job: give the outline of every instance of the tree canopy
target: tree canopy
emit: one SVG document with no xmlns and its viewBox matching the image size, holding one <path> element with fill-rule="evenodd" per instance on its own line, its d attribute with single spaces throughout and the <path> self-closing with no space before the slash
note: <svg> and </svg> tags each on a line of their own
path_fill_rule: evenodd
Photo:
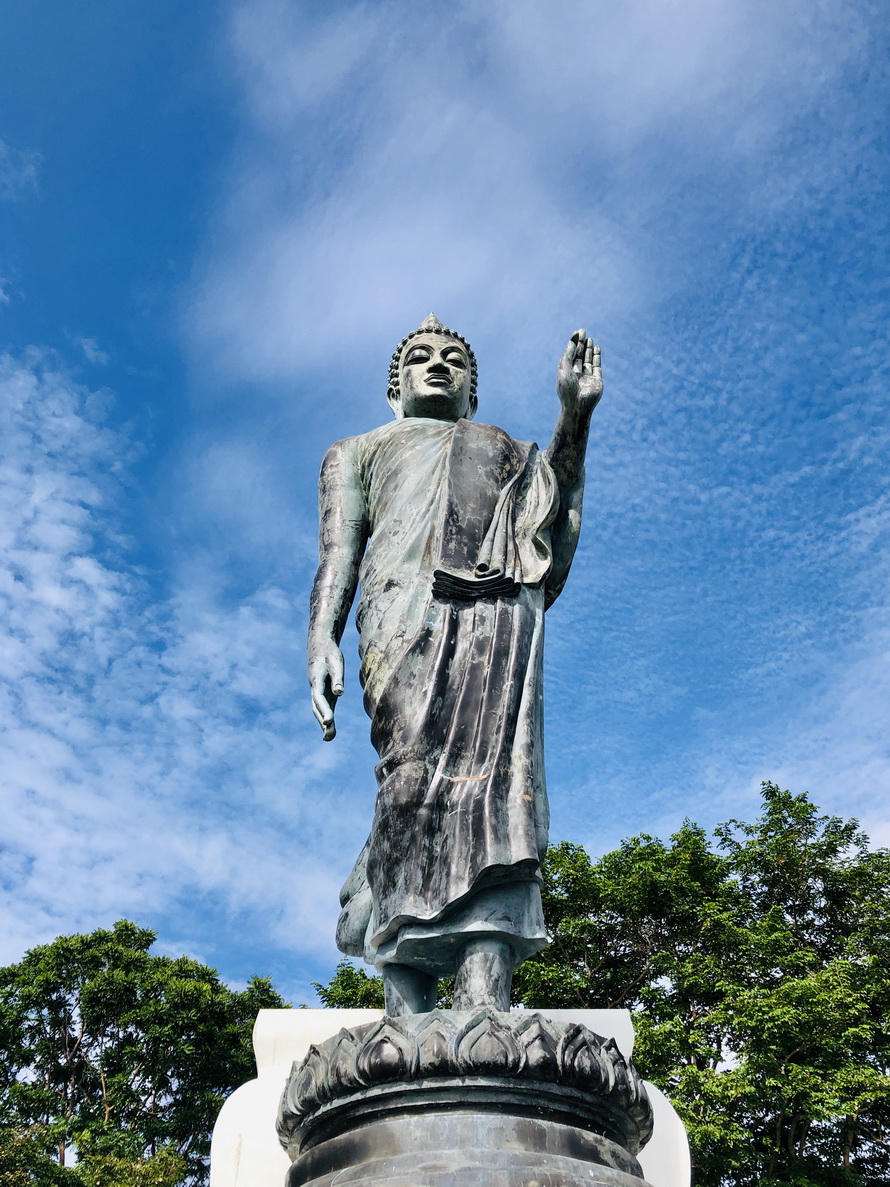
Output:
<svg viewBox="0 0 890 1187">
<path fill-rule="evenodd" d="M 149 953 L 156 933 L 122 920 L 109 930 L 64 937 L 29 951 L 20 962 L 0 970 L 0 1187 L 37 1183 L 92 1187 L 165 1187 L 206 1183 L 210 1131 L 226 1094 L 254 1074 L 251 1029 L 258 1009 L 286 1005 L 267 980 L 255 977 L 243 992 L 230 991 L 212 969 L 189 957 L 172 958 Z"/>
<path fill-rule="evenodd" d="M 668 1093 L 688 1128 L 698 1187 L 876 1187 L 890 1183 L 890 893 L 890 852 L 872 849 L 855 821 L 822 815 L 810 799 L 764 783 L 762 815 L 752 824 L 732 820 L 709 834 L 689 821 L 666 843 L 647 835 L 635 836 L 595 861 L 577 844 L 552 845 L 544 866 L 544 904 L 552 945 L 516 971 L 513 1002 L 531 1008 L 630 1008 L 636 1028 L 635 1061 L 642 1074 Z M 327 1005 L 383 1005 L 380 981 L 342 961 L 331 982 L 318 990 Z"/>
</svg>

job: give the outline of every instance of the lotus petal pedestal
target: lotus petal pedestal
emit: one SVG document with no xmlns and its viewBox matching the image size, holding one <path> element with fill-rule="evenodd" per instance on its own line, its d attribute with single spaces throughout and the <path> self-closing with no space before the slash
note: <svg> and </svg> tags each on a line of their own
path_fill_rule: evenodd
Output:
<svg viewBox="0 0 890 1187">
<path fill-rule="evenodd" d="M 575 1184 L 646 1187 L 636 1154 L 652 1132 L 652 1112 L 642 1083 L 613 1040 L 601 1038 L 579 1023 L 555 1021 L 533 1012 L 502 1013 L 485 1009 L 467 1013 L 442 1011 L 383 1020 L 346 1030 L 310 1049 L 305 1059 L 294 1065 L 281 1101 L 277 1132 L 292 1161 L 286 1187 L 443 1187 L 459 1183 L 463 1187 L 571 1187 Z"/>
</svg>

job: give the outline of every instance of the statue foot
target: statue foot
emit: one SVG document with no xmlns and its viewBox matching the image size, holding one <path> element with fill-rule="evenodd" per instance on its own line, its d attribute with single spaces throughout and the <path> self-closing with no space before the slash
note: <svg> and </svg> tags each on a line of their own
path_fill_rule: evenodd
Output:
<svg viewBox="0 0 890 1187">
<path fill-rule="evenodd" d="M 388 964 L 381 969 L 384 984 L 385 1012 L 390 1017 L 431 1012 L 436 1007 L 437 978 L 406 965 Z"/>
<path fill-rule="evenodd" d="M 454 1011 L 464 1011 L 486 1007 L 500 1011 L 508 1011 L 510 1004 L 510 993 L 514 961 L 512 949 L 506 941 L 481 939 L 471 942 L 463 950 L 459 958 L 455 979 L 453 1005 Z"/>
</svg>

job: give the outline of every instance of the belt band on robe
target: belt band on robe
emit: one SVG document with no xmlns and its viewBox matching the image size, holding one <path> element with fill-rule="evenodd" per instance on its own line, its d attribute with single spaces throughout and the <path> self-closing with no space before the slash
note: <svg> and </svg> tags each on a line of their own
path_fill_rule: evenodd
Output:
<svg viewBox="0 0 890 1187">
<path fill-rule="evenodd" d="M 471 601 L 483 598 L 500 597 L 514 598 L 518 595 L 521 587 L 520 583 L 500 570 L 486 571 L 486 566 L 477 566 L 473 577 L 440 569 L 434 569 L 432 591 L 435 596 Z"/>
</svg>

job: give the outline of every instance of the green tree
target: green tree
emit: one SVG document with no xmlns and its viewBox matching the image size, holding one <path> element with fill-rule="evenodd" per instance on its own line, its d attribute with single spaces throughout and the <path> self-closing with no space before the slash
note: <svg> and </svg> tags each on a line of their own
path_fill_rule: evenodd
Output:
<svg viewBox="0 0 890 1187">
<path fill-rule="evenodd" d="M 86 1187 L 178 1187 L 188 1170 L 186 1158 L 172 1148 L 166 1148 L 147 1158 L 124 1158 L 111 1154 L 100 1154 L 85 1158 L 79 1166 L 80 1180 Z"/>
<path fill-rule="evenodd" d="M 876 1187 L 890 1183 L 890 853 L 871 850 L 856 822 L 822 815 L 806 795 L 794 795 L 766 782 L 761 817 L 751 824 L 730 820 L 712 836 L 689 821 L 666 843 L 644 834 L 593 861 L 580 846 L 564 843 L 550 847 L 544 867 L 544 904 L 552 945 L 517 970 L 513 1000 L 528 1007 L 627 1008 L 633 1010 L 637 1037 L 634 1059 L 643 1074 L 669 1094 L 688 1127 L 698 1187 Z M 344 962 L 325 991 L 336 988 L 341 1006 L 351 1005 Z M 362 991 L 369 996 L 377 979 L 363 974 Z"/>
<path fill-rule="evenodd" d="M 251 1031 L 257 1009 L 285 1005 L 267 980 L 254 978 L 243 992 L 229 991 L 213 970 L 192 959 L 151 955 L 155 933 L 122 920 L 113 929 L 61 938 L 29 951 L 19 963 L 0 970 L 0 1127 L 29 1141 L 28 1156 L 50 1151 L 59 1170 L 72 1163 L 71 1146 L 78 1151 L 77 1181 L 96 1187 L 112 1182 L 135 1186 L 206 1182 L 210 1131 L 225 1095 L 253 1074 Z M 16 1148 L 12 1138 L 4 1144 L 9 1152 Z"/>
<path fill-rule="evenodd" d="M 19 1127 L 3 1125 L 0 1129 L 0 1187 L 32 1187 L 35 1183 L 43 1187 L 81 1187 L 82 1182 L 74 1171 L 61 1167 L 54 1157 L 52 1139 L 41 1126 Z"/>
<path fill-rule="evenodd" d="M 323 984 L 313 981 L 313 986 L 324 1006 L 329 1008 L 384 1009 L 384 994 L 382 978 L 368 975 L 364 970 L 355 967 L 347 958 L 340 961 L 330 982 Z"/>
<path fill-rule="evenodd" d="M 357 968 L 345 957 L 339 963 L 331 980 L 324 984 L 316 982 L 312 984 L 324 1006 L 328 1008 L 347 1008 L 384 1009 L 385 1003 L 382 977 L 367 974 L 363 969 Z M 451 1008 L 453 993 L 453 977 L 439 981 L 436 1004 L 438 1008 Z"/>
</svg>

